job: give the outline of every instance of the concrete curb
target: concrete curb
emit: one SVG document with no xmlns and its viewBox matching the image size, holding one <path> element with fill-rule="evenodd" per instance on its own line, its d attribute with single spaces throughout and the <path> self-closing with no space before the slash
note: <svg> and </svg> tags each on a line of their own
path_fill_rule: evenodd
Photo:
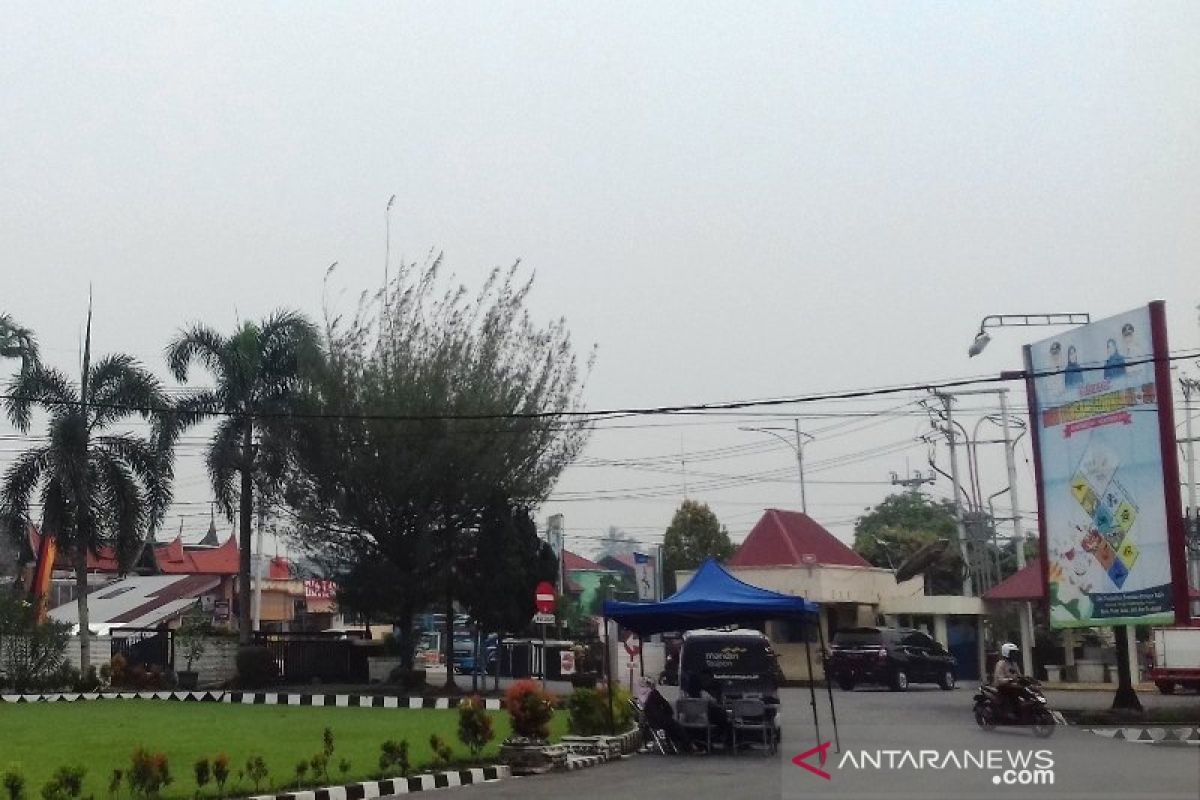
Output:
<svg viewBox="0 0 1200 800">
<path fill-rule="evenodd" d="M 490 766 L 446 772 L 431 773 L 408 777 L 365 782 L 271 795 L 252 795 L 248 800 L 360 800 L 448 788 L 495 782 L 511 777 L 511 773 L 507 766 Z"/>
<path fill-rule="evenodd" d="M 308 707 L 341 707 L 448 710 L 457 708 L 463 698 L 337 694 L 304 694 L 228 691 L 140 691 L 134 692 L 17 694 L 0 694 L 0 703 L 75 702 L 89 700 L 125 700 L 136 699 L 184 702 L 208 702 L 250 705 L 282 705 Z M 501 700 L 497 698 L 484 698 L 485 710 L 501 711 Z"/>
<path fill-rule="evenodd" d="M 1152 727 L 1122 727 L 1084 728 L 1092 733 L 1110 739 L 1127 741 L 1142 744 L 1173 745 L 1183 744 L 1200 746 L 1200 726 L 1154 726 Z"/>
</svg>

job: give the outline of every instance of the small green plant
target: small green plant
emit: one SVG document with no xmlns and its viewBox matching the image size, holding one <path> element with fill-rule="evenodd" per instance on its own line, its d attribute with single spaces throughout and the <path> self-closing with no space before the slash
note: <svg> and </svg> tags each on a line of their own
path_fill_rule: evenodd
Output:
<svg viewBox="0 0 1200 800">
<path fill-rule="evenodd" d="M 338 763 L 338 769 L 342 779 L 344 781 L 351 768 L 351 762 L 345 758 L 341 758 Z"/>
<path fill-rule="evenodd" d="M 483 699 L 477 695 L 463 699 L 458 708 L 459 717 L 458 736 L 461 742 L 470 750 L 472 757 L 478 759 L 482 751 L 494 737 L 491 717 L 486 711 Z"/>
<path fill-rule="evenodd" d="M 245 768 L 245 774 L 254 784 L 256 792 L 260 790 L 262 783 L 269 777 L 269 769 L 261 755 L 258 755 L 248 758 Z"/>
<path fill-rule="evenodd" d="M 230 775 L 229 768 L 229 757 L 224 753 L 220 753 L 213 759 L 212 768 L 213 777 L 218 789 L 218 796 L 224 798 L 225 786 Z"/>
<path fill-rule="evenodd" d="M 118 768 L 112 770 L 107 789 L 110 798 L 115 798 L 119 795 L 122 783 L 124 782 L 124 771 Z"/>
<path fill-rule="evenodd" d="M 450 745 L 443 740 L 438 734 L 435 733 L 430 735 L 429 744 L 434 756 L 431 765 L 433 768 L 438 769 L 448 766 L 453 759 L 453 751 Z"/>
<path fill-rule="evenodd" d="M 322 752 L 313 755 L 309 760 L 309 765 L 312 769 L 315 778 L 319 778 L 323 781 L 328 782 L 328 774 L 329 756 Z"/>
<path fill-rule="evenodd" d="M 25 792 L 26 780 L 23 773 L 15 766 L 4 772 L 2 782 L 7 800 L 25 800 Z"/>
<path fill-rule="evenodd" d="M 42 787 L 41 794 L 44 800 L 66 800 L 79 797 L 82 791 L 83 780 L 87 770 L 80 766 L 71 767 L 63 766 L 58 769 L 47 783 Z"/>
<path fill-rule="evenodd" d="M 333 757 L 335 750 L 335 742 L 334 735 L 330 727 L 324 727 L 322 736 L 323 746 L 323 753 L 328 759 Z"/>
<path fill-rule="evenodd" d="M 131 766 L 127 778 L 132 793 L 151 800 L 157 798 L 162 788 L 170 784 L 173 779 L 170 774 L 168 757 L 163 753 L 153 753 L 142 747 L 137 747 L 131 758 Z"/>
<path fill-rule="evenodd" d="M 307 760 L 302 759 L 294 766 L 296 781 L 296 788 L 298 791 L 302 788 L 304 780 L 309 768 L 309 764 Z"/>
<path fill-rule="evenodd" d="M 398 774 L 402 777 L 407 777 L 412 769 L 409 757 L 409 748 L 407 740 L 396 741 L 388 740 L 381 745 L 381 752 L 379 760 L 380 771 L 386 774 Z"/>
<path fill-rule="evenodd" d="M 204 788 L 209 782 L 212 776 L 212 772 L 210 762 L 207 757 L 202 757 L 193 763 L 193 769 L 196 786 L 196 797 L 198 798 Z"/>
</svg>

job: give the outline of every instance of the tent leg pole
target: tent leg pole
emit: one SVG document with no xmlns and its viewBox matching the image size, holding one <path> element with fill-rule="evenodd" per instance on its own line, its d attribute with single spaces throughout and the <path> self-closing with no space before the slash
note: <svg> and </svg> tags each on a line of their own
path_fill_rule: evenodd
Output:
<svg viewBox="0 0 1200 800">
<path fill-rule="evenodd" d="M 613 671 L 609 620 L 606 615 L 603 619 L 605 639 L 605 667 L 607 686 L 609 720 L 610 735 L 615 736 L 615 718 L 613 704 Z"/>
<path fill-rule="evenodd" d="M 826 674 L 825 679 L 827 690 L 833 728 L 836 751 L 840 753 L 840 739 L 838 730 L 835 706 L 831 682 Z M 818 616 L 817 624 L 816 622 L 822 655 L 826 650 L 824 633 Z"/>
<path fill-rule="evenodd" d="M 808 630 L 809 619 L 806 614 L 803 628 L 805 635 L 805 646 L 806 658 L 808 669 L 808 679 L 816 740 L 818 746 L 822 743 L 821 738 L 818 713 L 811 654 L 810 637 Z"/>
<path fill-rule="evenodd" d="M 645 677 L 644 662 L 644 647 L 642 644 L 639 635 L 639 667 L 640 675 L 643 679 Z M 632 685 L 630 688 L 631 692 L 633 691 Z"/>
</svg>

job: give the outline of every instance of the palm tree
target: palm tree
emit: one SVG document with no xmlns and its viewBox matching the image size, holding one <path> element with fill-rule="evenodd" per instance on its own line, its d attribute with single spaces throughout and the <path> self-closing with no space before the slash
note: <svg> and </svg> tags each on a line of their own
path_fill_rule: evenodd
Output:
<svg viewBox="0 0 1200 800">
<path fill-rule="evenodd" d="M 35 363 L 12 380 L 5 409 L 11 422 L 22 434 L 30 430 L 35 406 L 44 410 L 50 419 L 44 443 L 23 451 L 5 473 L 0 490 L 0 517 L 10 536 L 24 535 L 35 496 L 41 507 L 43 534 L 56 536 L 59 548 L 72 555 L 75 571 L 82 665 L 90 664 L 90 640 L 87 595 L 87 555 L 107 546 L 114 549 L 122 570 L 128 569 L 146 539 L 160 522 L 171 501 L 171 439 L 163 422 L 169 405 L 159 381 L 128 355 L 114 354 L 90 363 L 90 313 L 79 387 L 74 386 L 61 371 Z M 152 423 L 149 437 L 110 429 L 133 415 Z"/>
<path fill-rule="evenodd" d="M 37 343 L 32 331 L 21 326 L 8 314 L 0 313 L 0 358 L 20 358 L 22 363 L 22 373 L 26 373 L 38 363 L 39 359 Z"/>
<path fill-rule="evenodd" d="M 305 361 L 318 353 L 316 328 L 297 312 L 278 311 L 260 324 L 245 322 L 226 338 L 208 326 L 197 324 L 181 332 L 167 347 L 167 362 L 176 379 L 186 383 L 191 362 L 197 361 L 215 378 L 215 388 L 199 391 L 177 404 L 180 427 L 211 417 L 220 417 L 207 454 L 207 467 L 215 500 L 232 522 L 236 499 L 239 522 L 240 559 L 238 588 L 239 608 L 239 640 L 248 644 L 252 634 L 250 599 L 251 528 L 255 485 L 261 494 L 271 491 L 271 480 L 278 476 L 286 451 L 286 419 L 303 387 Z M 240 478 L 240 487 L 235 491 L 235 477 Z"/>
</svg>

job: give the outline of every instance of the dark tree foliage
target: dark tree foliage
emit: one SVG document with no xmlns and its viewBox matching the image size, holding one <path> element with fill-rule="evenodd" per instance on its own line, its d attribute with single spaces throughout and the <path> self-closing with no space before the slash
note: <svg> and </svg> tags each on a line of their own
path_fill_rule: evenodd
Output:
<svg viewBox="0 0 1200 800">
<path fill-rule="evenodd" d="M 574 458 L 585 440 L 585 421 L 565 414 L 580 409 L 581 378 L 565 323 L 561 319 L 543 327 L 533 324 L 525 306 L 531 282 L 518 280 L 517 268 L 494 271 L 475 297 L 452 281 L 442 290 L 440 256 L 424 267 L 406 266 L 378 296 L 361 300 L 356 315 L 349 321 L 327 314 L 324 338 L 326 361 L 313 379 L 304 409 L 313 416 L 299 421 L 295 439 L 295 468 L 288 483 L 287 499 L 301 521 L 299 543 L 311 552 L 350 566 L 364 558 L 384 559 L 394 570 L 396 623 L 406 631 L 416 611 L 434 599 L 445 606 L 448 627 L 453 621 L 453 600 L 464 598 L 463 578 L 476 572 L 463 565 L 474 558 L 470 534 L 483 529 L 499 499 L 513 509 L 533 507 L 548 495 L 562 469 Z M 446 635 L 447 656 L 452 657 L 452 635 Z"/>
<path fill-rule="evenodd" d="M 962 586 L 962 562 L 957 545 L 958 538 L 953 505 L 949 500 L 934 500 L 919 492 L 907 491 L 889 496 L 856 521 L 853 549 L 875 566 L 889 568 L 898 567 L 918 549 L 940 538 L 947 539 L 951 544 L 926 572 L 929 591 L 934 594 L 960 594 Z"/>
<path fill-rule="evenodd" d="M 723 561 L 732 556 L 736 548 L 731 542 L 727 529 L 722 525 L 707 504 L 692 500 L 684 500 L 675 513 L 664 535 L 663 555 L 664 563 L 664 592 L 669 595 L 675 591 L 675 572 L 679 570 L 697 569 L 708 557 Z"/>
</svg>

